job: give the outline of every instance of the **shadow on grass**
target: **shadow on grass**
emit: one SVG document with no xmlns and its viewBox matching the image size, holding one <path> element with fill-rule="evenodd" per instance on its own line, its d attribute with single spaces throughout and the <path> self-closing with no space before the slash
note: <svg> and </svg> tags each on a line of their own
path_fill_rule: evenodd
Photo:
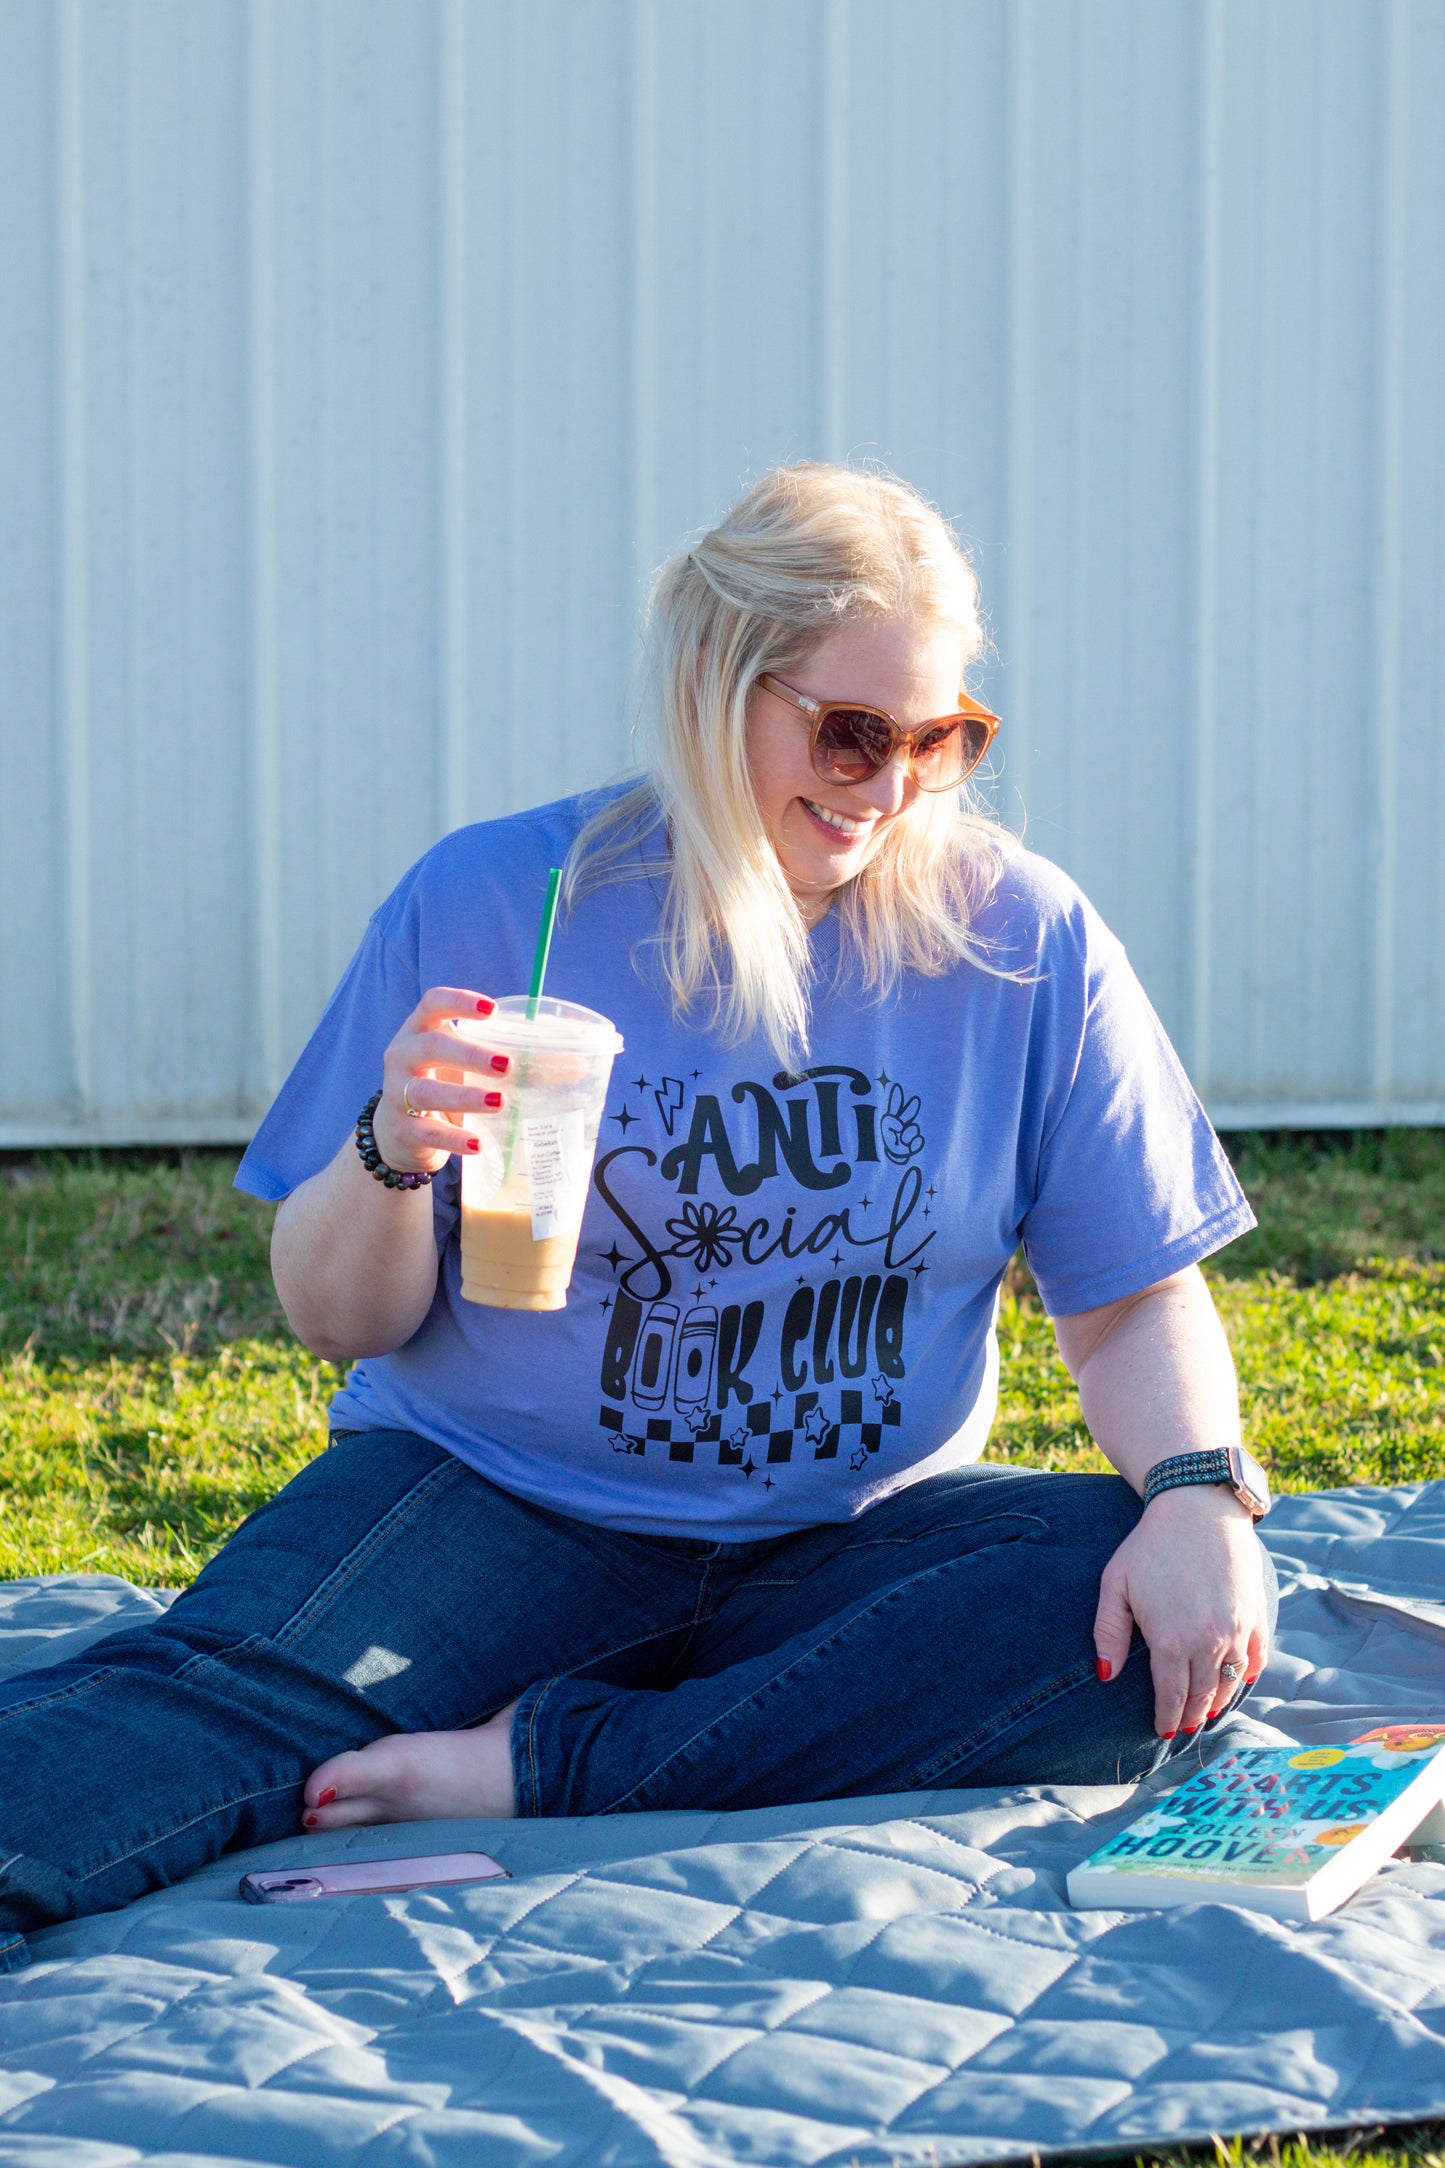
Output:
<svg viewBox="0 0 1445 2168">
<path fill-rule="evenodd" d="M 238 1155 L 227 1149 L 161 1152 L 107 1151 L 0 1156 L 0 1355 L 29 1347 L 39 1354 L 90 1361 L 110 1353 L 205 1355 L 241 1338 L 289 1341 L 290 1334 L 270 1280 L 268 1257 L 272 1208 L 231 1188 Z"/>
<path fill-rule="evenodd" d="M 1035 2168 L 1046 2158 L 1050 2168 L 1063 2168 L 1070 2162 L 1089 2163 L 1091 2168 L 1445 2168 L 1445 2122 L 1370 2126 L 1353 2129 L 1344 2126 L 1321 2132 L 1213 2139 L 1200 2144 L 1141 2151 L 1138 2147 L 1089 2149 L 1025 2156 Z"/>
<path fill-rule="evenodd" d="M 1317 1284 L 1354 1271 L 1368 1274 L 1375 1259 L 1428 1263 L 1445 1260 L 1445 1131 L 1400 1128 L 1378 1131 L 1238 1132 L 1222 1139 L 1261 1225 L 1217 1255 L 1213 1269 L 1230 1278 L 1274 1270 L 1300 1285 Z"/>
</svg>

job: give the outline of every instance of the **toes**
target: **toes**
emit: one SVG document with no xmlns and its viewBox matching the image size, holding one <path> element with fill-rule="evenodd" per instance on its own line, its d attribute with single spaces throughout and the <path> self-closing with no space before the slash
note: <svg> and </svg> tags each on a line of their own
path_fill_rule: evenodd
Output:
<svg viewBox="0 0 1445 2168">
<path fill-rule="evenodd" d="M 309 1833 L 324 1833 L 328 1831 L 389 1821 L 396 1818 L 382 1800 L 362 1794 L 347 1798 L 340 1798 L 324 1807 L 304 1810 L 302 1817 L 302 1828 Z"/>
<path fill-rule="evenodd" d="M 320 1810 L 345 1797 L 349 1789 L 358 1791 L 364 1788 L 361 1766 L 368 1749 L 343 1752 L 322 1763 L 311 1773 L 304 1787 L 304 1801 L 306 1810 Z"/>
</svg>

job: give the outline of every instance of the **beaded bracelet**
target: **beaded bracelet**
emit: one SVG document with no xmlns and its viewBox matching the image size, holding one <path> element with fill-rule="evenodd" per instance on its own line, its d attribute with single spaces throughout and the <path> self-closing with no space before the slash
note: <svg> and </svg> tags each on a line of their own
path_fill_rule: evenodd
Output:
<svg viewBox="0 0 1445 2168">
<path fill-rule="evenodd" d="M 389 1188 L 413 1190 L 426 1186 L 433 1180 L 432 1172 L 402 1172 L 389 1167 L 384 1161 L 374 1138 L 374 1115 L 383 1095 L 380 1089 L 369 1099 L 358 1118 L 355 1135 L 357 1149 L 367 1171 Z"/>
</svg>

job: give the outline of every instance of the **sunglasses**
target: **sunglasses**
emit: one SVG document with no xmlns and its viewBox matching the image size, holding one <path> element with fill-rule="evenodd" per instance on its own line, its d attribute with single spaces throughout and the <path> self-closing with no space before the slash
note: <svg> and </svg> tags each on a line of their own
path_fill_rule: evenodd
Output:
<svg viewBox="0 0 1445 2168">
<path fill-rule="evenodd" d="M 810 754 L 815 773 L 826 782 L 852 784 L 866 782 L 882 771 L 901 749 L 906 753 L 911 778 L 925 791 L 939 792 L 959 786 L 983 759 L 999 727 L 1000 718 L 960 692 L 961 710 L 904 731 L 887 712 L 854 702 L 814 700 L 767 673 L 758 679 L 760 687 L 799 710 L 810 722 Z"/>
</svg>

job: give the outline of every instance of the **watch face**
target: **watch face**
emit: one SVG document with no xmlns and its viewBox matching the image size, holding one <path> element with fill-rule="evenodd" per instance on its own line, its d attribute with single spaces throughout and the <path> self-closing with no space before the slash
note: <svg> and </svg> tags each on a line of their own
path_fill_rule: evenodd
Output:
<svg viewBox="0 0 1445 2168">
<path fill-rule="evenodd" d="M 1236 1491 L 1258 1516 L 1262 1516 L 1270 1507 L 1270 1496 L 1267 1477 L 1257 1460 L 1245 1447 L 1231 1447 L 1229 1451 L 1231 1473 Z"/>
</svg>

